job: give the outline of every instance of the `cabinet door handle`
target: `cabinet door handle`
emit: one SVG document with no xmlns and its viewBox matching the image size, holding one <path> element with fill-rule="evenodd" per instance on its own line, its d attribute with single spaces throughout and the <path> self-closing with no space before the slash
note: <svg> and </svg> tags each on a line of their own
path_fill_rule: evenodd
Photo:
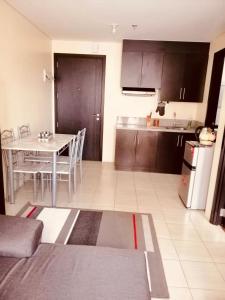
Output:
<svg viewBox="0 0 225 300">
<path fill-rule="evenodd" d="M 184 100 L 186 90 L 187 89 L 183 88 L 183 98 L 182 99 Z"/>
<path fill-rule="evenodd" d="M 183 135 L 181 135 L 181 143 L 180 147 L 184 146 L 183 145 Z"/>
<path fill-rule="evenodd" d="M 135 134 L 134 139 L 134 145 L 136 145 L 137 136 Z"/>
<path fill-rule="evenodd" d="M 180 95 L 179 99 L 181 100 L 182 98 L 181 99 L 182 95 L 182 89 L 184 88 L 180 88 Z"/>
<path fill-rule="evenodd" d="M 180 139 L 180 135 L 178 135 L 177 140 L 177 147 L 179 147 Z"/>
</svg>

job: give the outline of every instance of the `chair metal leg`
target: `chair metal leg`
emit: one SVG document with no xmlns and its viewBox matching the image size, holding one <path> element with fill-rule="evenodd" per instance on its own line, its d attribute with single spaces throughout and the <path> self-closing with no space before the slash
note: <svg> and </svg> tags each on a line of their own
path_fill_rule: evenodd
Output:
<svg viewBox="0 0 225 300">
<path fill-rule="evenodd" d="M 45 174 L 41 173 L 41 201 L 45 200 L 44 199 L 44 175 Z"/>
<path fill-rule="evenodd" d="M 10 174 L 8 169 L 7 171 L 7 175 L 6 190 L 6 196 L 7 202 L 10 202 Z"/>
<path fill-rule="evenodd" d="M 71 178 L 71 174 L 69 174 L 68 178 L 69 176 L 68 181 L 68 185 L 69 197 L 69 201 L 71 201 L 72 192 L 71 189 L 71 182 L 72 182 Z"/>
<path fill-rule="evenodd" d="M 52 177 L 50 173 L 49 175 L 49 186 L 50 194 L 52 191 Z"/>
<path fill-rule="evenodd" d="M 77 188 L 77 183 L 76 168 L 76 164 L 75 164 L 74 168 L 73 172 L 74 170 L 73 175 L 73 189 L 75 193 Z"/>
<path fill-rule="evenodd" d="M 83 172 L 82 165 L 82 160 L 79 161 L 80 175 L 80 182 L 82 183 Z"/>
<path fill-rule="evenodd" d="M 34 200 L 37 201 L 37 174 L 33 174 L 33 180 L 34 194 Z"/>
</svg>

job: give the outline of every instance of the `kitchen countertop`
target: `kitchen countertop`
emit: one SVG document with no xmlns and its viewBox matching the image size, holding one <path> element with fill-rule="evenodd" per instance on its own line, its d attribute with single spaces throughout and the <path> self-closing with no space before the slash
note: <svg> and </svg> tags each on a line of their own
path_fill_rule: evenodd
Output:
<svg viewBox="0 0 225 300">
<path fill-rule="evenodd" d="M 174 128 L 167 128 L 170 126 L 163 127 L 165 126 L 160 126 L 158 127 L 154 126 L 146 127 L 148 126 L 133 124 L 135 125 L 129 124 L 117 124 L 116 127 L 116 129 L 133 130 L 153 131 L 166 132 L 186 133 L 195 133 L 195 128 L 189 128 L 187 129 L 182 127 Z"/>
<path fill-rule="evenodd" d="M 116 125 L 116 129 L 129 130 L 155 131 L 162 132 L 188 133 L 195 133 L 195 130 L 198 126 L 203 125 L 199 122 L 194 120 L 176 119 L 158 119 L 159 125 L 160 126 L 153 126 L 154 121 L 154 117 L 151 121 L 151 126 L 147 126 L 146 118 L 140 117 L 130 117 L 118 116 L 117 119 Z"/>
</svg>

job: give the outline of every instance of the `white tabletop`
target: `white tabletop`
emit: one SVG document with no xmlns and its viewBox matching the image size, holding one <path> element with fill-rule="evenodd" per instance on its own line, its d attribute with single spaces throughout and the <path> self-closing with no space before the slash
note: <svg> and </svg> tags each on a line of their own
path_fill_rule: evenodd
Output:
<svg viewBox="0 0 225 300">
<path fill-rule="evenodd" d="M 65 134 L 54 134 L 52 138 L 50 140 L 46 141 L 40 141 L 38 138 L 38 134 L 34 135 L 33 135 L 20 139 L 18 139 L 5 145 L 2 145 L 2 149 L 6 150 L 10 150 L 31 151 L 36 151 L 53 152 L 57 152 L 65 146 L 71 141 L 74 136 L 75 135 Z"/>
</svg>

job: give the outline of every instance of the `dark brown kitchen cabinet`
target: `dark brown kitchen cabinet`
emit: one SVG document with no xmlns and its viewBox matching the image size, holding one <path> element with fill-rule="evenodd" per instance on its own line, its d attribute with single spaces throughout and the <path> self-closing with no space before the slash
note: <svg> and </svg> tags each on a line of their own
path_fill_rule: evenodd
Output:
<svg viewBox="0 0 225 300">
<path fill-rule="evenodd" d="M 121 85 L 124 87 L 140 87 L 141 82 L 142 64 L 142 53 L 140 52 L 125 52 L 123 53 L 122 62 Z"/>
<path fill-rule="evenodd" d="M 137 135 L 136 150 L 136 156 L 134 169 L 144 171 L 154 171 L 155 167 L 155 160 L 157 149 L 157 144 L 158 134 L 157 132 L 143 131 L 138 131 Z"/>
<path fill-rule="evenodd" d="M 159 132 L 158 135 L 158 143 L 156 161 L 156 172 L 176 174 L 178 171 L 177 154 L 178 156 L 178 142 L 179 144 L 178 137 L 179 136 L 177 133 L 165 132 Z"/>
<path fill-rule="evenodd" d="M 203 55 L 198 53 L 165 53 L 164 60 L 162 76 L 162 85 L 160 95 L 160 99 L 164 101 L 196 102 L 203 102 L 203 94 L 206 74 L 208 58 L 207 54 Z"/>
<path fill-rule="evenodd" d="M 185 65 L 183 83 L 183 97 L 181 101 L 188 102 L 202 102 L 203 100 L 203 96 L 205 80 L 207 68 L 208 59 L 208 55 L 196 54 L 187 54 L 185 57 Z"/>
<path fill-rule="evenodd" d="M 116 138 L 115 159 L 115 168 L 121 170 L 132 170 L 134 166 L 135 161 L 136 149 L 136 143 L 137 131 L 135 130 L 129 130 L 117 129 L 116 134 Z"/>
<path fill-rule="evenodd" d="M 209 48 L 209 43 L 193 42 L 181 42 L 159 41 L 123 40 L 122 64 L 121 77 L 121 86 L 124 88 L 135 88 L 139 89 L 150 88 L 160 89 L 160 99 L 164 101 L 197 102 L 203 102 L 203 93 L 207 68 Z"/>
<path fill-rule="evenodd" d="M 145 88 L 155 88 L 157 89 L 161 87 L 162 68 L 163 62 L 163 53 L 143 52 L 142 70 L 141 75 L 141 82 L 140 87 Z"/>
<path fill-rule="evenodd" d="M 160 99 L 164 101 L 178 101 L 181 99 L 182 95 L 182 84 L 184 69 L 184 56 L 185 55 L 181 54 L 168 53 L 164 55 L 164 59 L 162 77 L 162 84 L 160 94 Z"/>
<path fill-rule="evenodd" d="M 115 166 L 116 169 L 121 170 L 146 171 L 164 173 L 177 174 L 181 174 L 184 153 L 185 143 L 188 140 L 195 140 L 195 133 L 171 132 L 161 132 L 149 131 L 131 130 L 117 129 L 116 136 Z"/>
<path fill-rule="evenodd" d="M 128 130 L 123 130 L 117 129 L 116 136 L 115 166 L 116 169 L 123 170 L 153 171 L 155 167 L 155 159 L 157 148 L 157 132 L 144 131 Z"/>
<path fill-rule="evenodd" d="M 159 132 L 158 139 L 157 153 L 156 160 L 156 169 L 155 167 L 156 172 L 164 173 L 177 174 L 181 174 L 183 159 L 185 146 L 185 142 L 189 140 L 194 140 L 196 139 L 194 133 L 164 132 Z"/>
<path fill-rule="evenodd" d="M 163 53 L 147 52 L 137 52 L 139 51 L 133 52 L 129 51 L 127 52 L 123 52 L 122 60 L 121 83 L 121 87 L 140 88 L 161 88 L 161 79 L 163 59 Z"/>
</svg>

